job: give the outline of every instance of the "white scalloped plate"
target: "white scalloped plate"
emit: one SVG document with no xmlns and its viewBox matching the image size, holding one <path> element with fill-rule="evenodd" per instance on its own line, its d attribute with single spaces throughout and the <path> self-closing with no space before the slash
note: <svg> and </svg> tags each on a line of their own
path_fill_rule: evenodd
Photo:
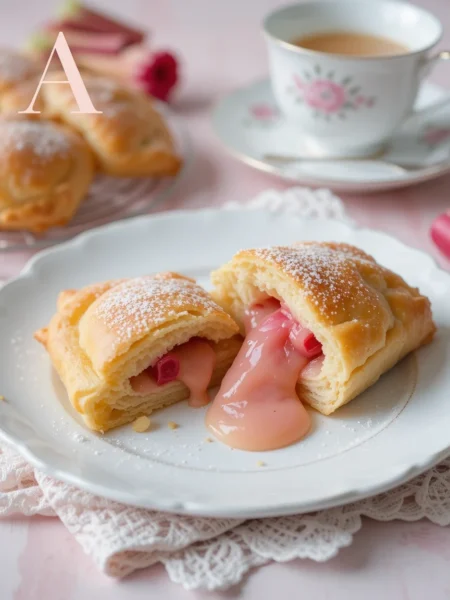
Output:
<svg viewBox="0 0 450 600">
<path fill-rule="evenodd" d="M 330 220 L 303 220 L 292 216 L 261 211 L 205 210 L 196 212 L 174 212 L 105 226 L 38 255 L 18 278 L 0 290 L 0 392 L 7 400 L 0 403 L 0 437 L 10 442 L 40 470 L 99 495 L 139 506 L 182 513 L 235 517 L 254 517 L 302 512 L 333 506 L 387 490 L 435 464 L 450 452 L 450 371 L 447 367 L 450 359 L 450 275 L 438 269 L 430 258 L 384 234 Z M 399 273 L 431 297 L 439 332 L 434 342 L 403 361 L 365 393 L 331 417 L 313 414 L 314 429 L 305 441 L 284 449 L 265 453 L 233 451 L 217 442 L 205 443 L 204 411 L 181 403 L 153 415 L 154 429 L 144 434 L 134 433 L 129 425 L 102 437 L 86 430 L 69 405 L 62 386 L 52 371 L 47 354 L 32 338 L 33 331 L 46 323 L 54 310 L 56 294 L 62 289 L 113 277 L 133 276 L 164 270 L 178 270 L 207 284 L 209 271 L 227 259 L 239 248 L 292 242 L 303 239 L 336 240 L 356 244 Z M 181 424 L 175 431 L 166 427 L 169 419 Z"/>
</svg>

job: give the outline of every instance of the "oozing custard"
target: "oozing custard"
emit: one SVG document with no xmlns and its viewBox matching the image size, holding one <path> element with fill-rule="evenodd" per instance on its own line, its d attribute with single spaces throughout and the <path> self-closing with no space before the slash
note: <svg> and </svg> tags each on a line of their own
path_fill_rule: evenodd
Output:
<svg viewBox="0 0 450 600">
<path fill-rule="evenodd" d="M 313 369 L 320 368 L 323 356 L 321 344 L 309 330 L 296 321 L 286 306 L 271 298 L 246 310 L 245 321 L 247 334 L 241 349 L 232 366 L 223 379 L 221 387 L 206 416 L 207 425 L 219 440 L 232 447 L 252 451 L 272 450 L 292 444 L 306 435 L 310 428 L 310 417 L 296 393 L 296 385 L 303 370 L 309 367 Z"/>
<path fill-rule="evenodd" d="M 208 342 L 199 338 L 194 338 L 184 344 L 176 347 L 158 360 L 155 364 L 129 380 L 133 391 L 138 395 L 146 395 L 155 391 L 161 386 L 174 381 L 181 381 L 190 390 L 189 404 L 194 407 L 199 407 L 209 403 L 209 398 L 207 392 L 216 362 L 216 354 Z"/>
</svg>

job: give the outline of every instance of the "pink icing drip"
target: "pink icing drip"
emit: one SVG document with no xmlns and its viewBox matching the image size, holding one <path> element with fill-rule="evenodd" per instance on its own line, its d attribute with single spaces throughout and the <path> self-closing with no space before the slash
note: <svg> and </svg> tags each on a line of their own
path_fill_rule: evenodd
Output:
<svg viewBox="0 0 450 600">
<path fill-rule="evenodd" d="M 270 298 L 270 297 L 259 303 L 256 303 L 246 309 L 244 315 L 245 332 L 247 333 L 259 325 L 261 321 L 275 311 L 280 308 L 280 302 L 274 298 Z"/>
<path fill-rule="evenodd" d="M 292 337 L 296 342 L 300 326 L 304 339 L 313 333 L 297 324 L 286 307 L 279 308 L 279 303 L 273 298 L 247 309 L 244 320 L 248 331 L 243 345 L 231 368 L 225 376 L 219 391 L 207 414 L 206 424 L 220 440 L 232 447 L 255 451 L 276 449 L 293 443 L 305 436 L 310 427 L 310 417 L 296 394 L 296 384 L 302 371 L 311 362 L 306 352 L 300 352 L 293 346 Z M 316 339 L 315 355 L 320 347 Z"/>
<path fill-rule="evenodd" d="M 208 342 L 201 339 L 193 338 L 188 342 L 175 348 L 169 353 L 158 360 L 159 364 L 165 357 L 169 357 L 174 361 L 178 361 L 179 367 L 177 377 L 170 379 L 182 382 L 190 389 L 189 405 L 196 407 L 203 406 L 209 402 L 207 391 L 215 365 L 216 357 L 214 350 Z M 150 367 L 129 380 L 134 392 L 139 395 L 147 395 L 161 389 L 169 380 L 163 380 L 161 384 L 156 383 L 154 367 Z"/>
</svg>

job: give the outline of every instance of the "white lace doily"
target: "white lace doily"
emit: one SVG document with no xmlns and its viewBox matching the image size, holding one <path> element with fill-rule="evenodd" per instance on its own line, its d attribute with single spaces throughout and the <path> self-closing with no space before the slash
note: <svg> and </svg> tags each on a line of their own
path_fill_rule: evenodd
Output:
<svg viewBox="0 0 450 600">
<path fill-rule="evenodd" d="M 0 447 L 0 515 L 6 516 L 14 514 L 55 516 L 59 518 L 101 570 L 114 577 L 120 577 L 160 561 L 164 564 L 171 579 L 189 589 L 203 588 L 210 590 L 223 589 L 239 582 L 250 568 L 262 565 L 272 560 L 282 562 L 300 558 L 325 561 L 335 556 L 339 549 L 351 544 L 353 536 L 362 526 L 361 516 L 383 521 L 398 519 L 412 521 L 427 518 L 440 525 L 450 525 L 450 458 L 425 474 L 387 493 L 349 505 L 305 515 L 251 520 L 215 519 L 173 515 L 130 507 L 100 498 L 48 477 L 35 470 L 10 448 Z M 336 218 L 348 221 L 341 201 L 328 190 L 313 191 L 303 188 L 292 188 L 284 192 L 266 191 L 245 206 L 249 209 L 263 207 L 278 211 L 284 210 L 304 216 Z M 236 208 L 237 204 L 229 204 L 224 208 Z"/>
</svg>

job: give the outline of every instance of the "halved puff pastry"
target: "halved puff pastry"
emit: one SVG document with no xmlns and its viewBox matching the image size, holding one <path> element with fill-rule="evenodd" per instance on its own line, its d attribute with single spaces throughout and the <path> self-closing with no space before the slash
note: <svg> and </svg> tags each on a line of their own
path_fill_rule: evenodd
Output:
<svg viewBox="0 0 450 600">
<path fill-rule="evenodd" d="M 46 109 L 50 116 L 66 123 L 78 131 L 84 137 L 94 153 L 102 171 L 115 176 L 167 176 L 176 174 L 181 166 L 181 159 L 177 156 L 171 135 L 162 117 L 154 107 L 152 101 L 142 93 L 129 89 L 110 79 L 84 74 L 83 79 L 95 109 L 103 112 L 99 114 L 77 114 L 78 107 L 70 86 L 63 84 L 48 84 L 42 88 Z M 53 73 L 51 78 L 65 80 L 64 74 Z"/>
<path fill-rule="evenodd" d="M 309 333 L 309 344 L 323 354 L 316 358 L 316 368 L 303 368 L 297 383 L 298 396 L 323 414 L 328 415 L 376 382 L 380 376 L 408 353 L 431 340 L 435 331 L 429 300 L 407 284 L 400 276 L 378 264 L 372 257 L 356 247 L 340 243 L 305 242 L 284 247 L 244 250 L 235 255 L 231 261 L 211 274 L 215 289 L 211 295 L 237 320 L 242 330 L 246 310 L 270 297 L 280 301 L 282 308 L 296 326 Z"/>
<path fill-rule="evenodd" d="M 11 230 L 25 229 L 34 232 L 42 232 L 51 227 L 63 225 L 69 221 L 86 195 L 94 174 L 94 160 L 89 148 L 79 135 L 65 127 L 51 122 L 4 118 L 0 120 L 0 228 Z"/>
<path fill-rule="evenodd" d="M 174 273 L 163 274 L 94 284 L 79 290 L 65 290 L 58 298 L 57 311 L 47 327 L 36 332 L 35 336 L 46 348 L 76 410 L 82 415 L 87 426 L 94 430 L 103 431 L 128 423 L 140 416 L 187 398 L 205 376 L 205 369 L 210 369 L 204 384 L 204 394 L 207 387 L 219 384 L 224 374 L 232 362 L 242 343 L 236 322 L 211 299 L 207 292 L 190 279 Z M 155 365 L 162 365 L 162 375 L 167 365 L 167 357 L 179 362 L 179 378 L 170 377 L 158 383 Z"/>
</svg>

